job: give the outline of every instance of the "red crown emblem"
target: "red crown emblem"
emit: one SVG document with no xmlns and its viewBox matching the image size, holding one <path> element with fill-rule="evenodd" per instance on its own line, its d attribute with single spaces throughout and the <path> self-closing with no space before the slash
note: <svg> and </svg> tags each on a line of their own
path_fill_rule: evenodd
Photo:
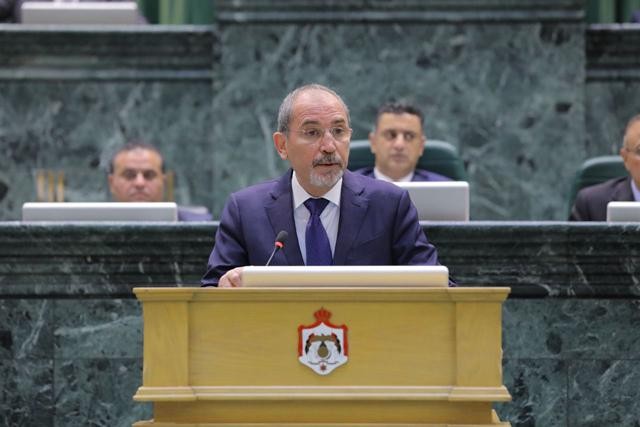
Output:
<svg viewBox="0 0 640 427">
<path fill-rule="evenodd" d="M 317 321 L 327 323 L 330 318 L 332 314 L 327 310 L 323 308 L 321 308 L 321 309 L 315 312 L 314 315 Z"/>
</svg>

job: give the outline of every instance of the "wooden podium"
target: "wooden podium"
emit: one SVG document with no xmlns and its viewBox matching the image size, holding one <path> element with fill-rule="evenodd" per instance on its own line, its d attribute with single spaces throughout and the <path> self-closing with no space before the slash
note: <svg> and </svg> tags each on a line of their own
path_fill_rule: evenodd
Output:
<svg viewBox="0 0 640 427">
<path fill-rule="evenodd" d="M 143 382 L 133 399 L 154 403 L 154 420 L 138 422 L 133 426 L 179 427 L 189 426 L 294 425 L 318 426 L 355 425 L 450 426 L 506 426 L 491 408 L 493 402 L 510 400 L 510 395 L 502 383 L 501 306 L 509 292 L 508 288 L 384 288 L 250 288 L 228 289 L 206 288 L 136 288 L 134 292 L 143 305 L 144 327 L 144 359 Z M 330 361 L 335 355 L 341 362 Z"/>
</svg>

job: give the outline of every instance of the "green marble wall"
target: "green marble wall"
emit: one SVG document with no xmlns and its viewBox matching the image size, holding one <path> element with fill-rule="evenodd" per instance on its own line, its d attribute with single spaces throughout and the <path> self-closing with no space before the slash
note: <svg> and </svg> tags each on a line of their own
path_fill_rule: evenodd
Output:
<svg viewBox="0 0 640 427">
<path fill-rule="evenodd" d="M 503 317 L 504 381 L 514 400 L 510 403 L 498 405 L 498 412 L 515 426 L 634 426 L 640 416 L 640 411 L 635 402 L 640 372 L 638 355 L 640 350 L 639 334 L 630 326 L 640 319 L 637 297 L 626 299 L 578 299 L 574 298 L 510 299 L 504 304 Z"/>
<path fill-rule="evenodd" d="M 586 90 L 586 124 L 587 134 L 586 147 L 589 157 L 619 153 L 627 121 L 632 117 L 640 113 L 640 106 L 637 101 L 640 91 L 640 25 L 617 25 L 594 25 L 587 30 L 587 48 L 588 66 Z"/>
<path fill-rule="evenodd" d="M 565 218 L 569 188 L 575 171 L 586 157 L 617 152 L 624 123 L 635 113 L 640 77 L 637 26 L 593 26 L 586 30 L 582 0 L 480 0 L 364 2 L 356 0 L 320 4 L 313 1 L 217 1 L 216 27 L 54 28 L 0 25 L 0 219 L 19 219 L 21 204 L 36 198 L 35 171 L 42 169 L 64 169 L 67 201 L 108 201 L 104 172 L 113 149 L 128 138 L 145 138 L 158 144 L 177 176 L 176 199 L 181 204 L 206 204 L 217 217 L 229 192 L 280 173 L 287 167 L 276 154 L 271 141 L 277 106 L 286 92 L 300 84 L 317 81 L 338 89 L 351 108 L 355 139 L 366 137 L 378 104 L 390 98 L 407 98 L 425 109 L 427 136 L 456 144 L 467 167 L 471 185 L 471 217 L 480 220 L 560 220 Z"/>
<path fill-rule="evenodd" d="M 354 138 L 365 137 L 378 104 L 390 98 L 405 98 L 421 104 L 426 113 L 426 130 L 429 137 L 450 141 L 457 146 L 467 166 L 471 184 L 471 218 L 552 220 L 565 219 L 567 194 L 576 168 L 586 157 L 595 153 L 594 142 L 619 132 L 616 126 L 633 108 L 632 96 L 623 97 L 629 106 L 617 114 L 624 90 L 633 94 L 638 90 L 626 82 L 594 80 L 592 67 L 598 68 L 597 51 L 585 46 L 594 32 L 585 32 L 583 1 L 579 0 L 451 0 L 372 2 L 356 0 L 322 3 L 308 0 L 270 1 L 217 1 L 216 27 L 155 27 L 84 29 L 0 26 L 0 219 L 19 219 L 21 203 L 35 199 L 34 171 L 44 168 L 63 169 L 66 173 L 66 201 L 107 200 L 104 170 L 112 149 L 130 137 L 144 137 L 157 143 L 178 175 L 176 198 L 180 204 L 206 204 L 217 216 L 229 192 L 279 173 L 287 167 L 275 154 L 271 141 L 277 106 L 286 92 L 299 84 L 316 81 L 330 85 L 343 94 L 352 111 Z M 614 62 L 612 68 L 626 68 L 626 62 Z"/>
<path fill-rule="evenodd" d="M 179 228 L 160 226 L 114 226 L 42 224 L 30 226 L 0 222 L 0 426 L 130 426 L 134 421 L 151 418 L 151 404 L 137 404 L 131 399 L 142 379 L 142 325 L 141 310 L 131 291 L 134 286 L 197 286 L 213 242 L 214 226 Z"/>
<path fill-rule="evenodd" d="M 20 219 L 22 203 L 36 200 L 36 171 L 42 169 L 63 170 L 65 175 L 65 201 L 109 201 L 106 176 L 108 164 L 114 150 L 126 140 L 140 138 L 155 143 L 165 155 L 168 167 L 177 173 L 175 195 L 180 204 L 212 204 L 211 177 L 211 75 L 214 35 L 210 28 L 197 27 L 95 28 L 86 29 L 29 27 L 0 25 L 0 173 L 0 219 Z"/>
<path fill-rule="evenodd" d="M 126 426 L 151 416 L 151 405 L 134 403 L 132 397 L 141 382 L 142 324 L 140 307 L 130 290 L 136 286 L 193 286 L 203 274 L 217 224 L 67 224 L 29 225 L 17 223 L 0 223 L 0 426 L 92 425 Z M 640 225 L 621 225 L 562 223 L 477 222 L 462 224 L 426 224 L 427 237 L 437 246 L 441 260 L 463 286 L 509 286 L 513 290 L 503 309 L 504 381 L 514 401 L 495 406 L 502 419 L 510 421 L 514 427 L 548 426 L 632 426 L 640 416 L 636 395 L 640 382 L 639 360 L 640 332 L 634 325 L 640 320 L 637 297 L 640 293 L 637 274 L 640 255 Z"/>
<path fill-rule="evenodd" d="M 565 200 L 573 173 L 566 164 L 584 159 L 584 89 L 585 57 L 582 1 L 425 1 L 363 2 L 355 0 L 331 3 L 331 7 L 318 6 L 318 2 L 299 0 L 292 1 L 224 0 L 216 3 L 221 43 L 219 71 L 214 78 L 214 117 L 231 110 L 238 112 L 215 128 L 213 141 L 217 146 L 214 171 L 216 211 L 222 207 L 226 193 L 274 175 L 286 167 L 273 152 L 271 138 L 275 113 L 284 93 L 302 84 L 315 81 L 334 87 L 350 106 L 355 139 L 366 138 L 378 105 L 391 98 L 405 98 L 414 101 L 425 109 L 427 136 L 456 144 L 468 169 L 471 185 L 471 218 L 476 219 L 562 219 L 566 213 Z M 238 176 L 237 171 L 248 161 L 257 166 Z M 222 146 L 232 139 L 239 149 L 224 151 Z"/>
</svg>

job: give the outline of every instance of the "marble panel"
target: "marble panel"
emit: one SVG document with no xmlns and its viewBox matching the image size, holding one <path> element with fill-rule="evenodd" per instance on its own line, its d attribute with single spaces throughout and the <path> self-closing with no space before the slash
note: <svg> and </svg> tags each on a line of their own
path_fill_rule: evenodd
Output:
<svg viewBox="0 0 640 427">
<path fill-rule="evenodd" d="M 142 139 L 156 144 L 163 153 L 168 167 L 176 173 L 175 197 L 180 204 L 211 204 L 210 131 L 211 70 L 214 58 L 215 33 L 211 27 L 182 26 L 89 27 L 0 25 L 0 146 L 4 147 L 0 161 L 0 219 L 19 219 L 22 202 L 48 198 L 47 179 L 36 181 L 37 171 L 51 170 L 64 172 L 65 201 L 107 201 L 106 169 L 113 150 L 128 139 Z"/>
<path fill-rule="evenodd" d="M 36 177 L 39 170 L 54 170 L 64 172 L 64 201 L 108 201 L 109 197 L 106 176 L 110 159 L 115 149 L 129 139 L 141 139 L 156 144 L 165 157 L 167 168 L 176 172 L 175 197 L 179 204 L 212 205 L 211 178 L 210 104 L 211 88 L 209 82 L 84 82 L 0 81 L 0 141 L 4 154 L 0 158 L 0 220 L 20 219 L 22 202 L 38 200 L 38 182 Z M 48 178 L 40 184 L 48 184 Z"/>
<path fill-rule="evenodd" d="M 29 299 L 0 299 L 0 360 L 22 359 L 26 358 L 33 359 L 43 359 L 50 358 L 53 350 L 53 302 L 49 300 Z"/>
<path fill-rule="evenodd" d="M 505 359 L 562 359 L 562 345 L 566 337 L 563 333 L 562 329 L 569 319 L 561 316 L 562 313 L 558 311 L 558 306 L 562 305 L 563 301 L 556 299 L 508 299 L 503 305 L 503 350 Z"/>
<path fill-rule="evenodd" d="M 234 190 L 281 173 L 287 166 L 275 153 L 271 139 L 278 106 L 288 91 L 304 83 L 316 82 L 328 85 L 342 95 L 350 108 L 355 139 L 364 138 L 371 126 L 378 105 L 390 99 L 408 99 L 420 105 L 425 111 L 427 136 L 456 144 L 467 167 L 471 183 L 471 216 L 476 219 L 563 219 L 572 172 L 566 168 L 567 159 L 583 158 L 584 120 L 584 92 L 577 89 L 584 83 L 584 26 L 574 23 L 525 23 L 518 25 L 475 23 L 437 25 L 405 23 L 371 24 L 281 24 L 230 25 L 221 27 L 221 66 L 214 76 L 213 116 L 229 115 L 215 126 L 213 138 L 216 154 L 214 161 L 215 207 L 218 211 L 225 195 Z M 237 150 L 224 150 L 221 145 L 233 141 Z M 245 164 L 256 165 L 247 170 Z"/>
<path fill-rule="evenodd" d="M 640 96 L 640 77 L 636 80 L 616 81 L 589 81 L 586 87 L 586 158 L 604 155 L 618 155 L 622 145 L 624 133 L 628 120 L 640 113 L 640 108 L 637 101 Z"/>
<path fill-rule="evenodd" d="M 133 299 L 124 300 L 120 299 L 66 299 L 55 301 L 55 355 L 56 359 L 119 358 L 128 358 L 139 357 L 142 353 L 142 327 L 141 308 L 137 301 Z"/>
<path fill-rule="evenodd" d="M 640 303 L 634 299 L 508 299 L 503 307 L 503 347 L 505 359 L 525 358 L 570 360 L 595 359 L 609 360 L 634 359 L 640 358 L 640 331 L 636 328 L 625 326 L 640 323 Z"/>
<path fill-rule="evenodd" d="M 61 297 L 76 295 L 86 298 L 132 298 L 131 288 L 138 286 L 198 286 L 212 248 L 217 223 L 148 224 L 143 223 L 63 224 L 34 224 L 0 223 L 0 297 L 24 298 L 28 296 Z M 474 222 L 464 223 L 424 223 L 423 229 L 431 242 L 437 247 L 440 261 L 461 286 L 510 286 L 513 297 L 569 297 L 636 298 L 640 293 L 640 282 L 636 274 L 640 257 L 640 225 L 631 223 L 618 224 L 550 222 Z"/>
<path fill-rule="evenodd" d="M 430 240 L 437 246 L 441 262 L 449 267 L 451 273 L 460 284 L 474 286 L 490 284 L 512 287 L 512 293 L 518 296 L 543 296 L 562 297 L 585 296 L 616 297 L 640 295 L 640 283 L 637 277 L 639 241 L 639 225 L 631 223 L 622 224 L 547 222 L 470 222 L 460 227 L 452 224 L 429 224 L 425 226 L 425 231 Z"/>
<path fill-rule="evenodd" d="M 138 267 L 138 256 L 153 247 L 136 278 L 153 286 L 176 285 L 162 281 L 168 277 L 157 260 L 175 257 L 182 273 L 200 268 L 200 251 L 206 259 L 216 224 L 151 225 L 147 224 L 26 225 L 5 223 L 0 226 L 0 264 L 3 268 L 0 305 L 0 338 L 0 388 L 24 397 L 27 389 L 15 393 L 23 384 L 39 396 L 23 406 L 7 393 L 0 394 L 0 404 L 10 408 L 0 414 L 18 425 L 29 425 L 25 420 L 33 404 L 44 406 L 39 425 L 65 425 L 121 425 L 150 417 L 150 406 L 134 404 L 131 398 L 141 380 L 142 332 L 139 305 L 129 292 L 123 300 L 123 287 L 107 285 L 110 280 L 122 280 Z M 468 278 L 478 276 L 475 285 L 512 285 L 512 295 L 503 306 L 504 380 L 515 401 L 496 406 L 502 418 L 517 426 L 596 425 L 627 425 L 634 414 L 629 398 L 638 380 L 632 367 L 624 377 L 622 363 L 635 362 L 640 352 L 640 338 L 633 325 L 640 323 L 636 285 L 630 285 L 636 275 L 638 226 L 629 224 L 517 223 L 480 222 L 471 224 L 425 224 L 425 229 L 452 264 Z M 58 409 L 46 409 L 46 390 L 50 390 Z M 607 400 L 595 409 L 582 410 L 594 399 Z M 55 259 L 70 258 L 67 264 L 57 265 Z M 86 257 L 96 257 L 96 264 L 86 263 Z M 521 274 L 522 282 L 513 284 Z"/>
<path fill-rule="evenodd" d="M 633 358 L 624 360 L 607 360 L 589 359 L 572 361 L 569 366 L 568 421 L 567 425 L 574 426 L 594 427 L 607 426 L 636 427 L 640 418 L 640 407 L 638 403 L 638 385 L 640 381 L 640 359 L 637 352 Z"/>
<path fill-rule="evenodd" d="M 586 33 L 587 72 L 585 104 L 586 124 L 586 156 L 591 157 L 612 154 L 618 154 L 627 122 L 631 117 L 640 113 L 636 100 L 640 97 L 640 26 L 632 24 L 600 24 L 589 26 Z"/>
<path fill-rule="evenodd" d="M 38 359 L 26 358 L 12 359 L 0 358 L 0 426 L 25 427 L 40 426 L 45 427 L 54 425 L 54 401 L 53 376 L 54 364 L 52 359 Z"/>
<path fill-rule="evenodd" d="M 74 294 L 112 297 L 116 295 L 131 297 L 131 287 L 151 284 L 158 285 L 199 285 L 199 280 L 205 270 L 207 259 L 212 247 L 215 228 L 213 224 L 178 224 L 174 225 L 158 224 L 104 224 L 100 225 L 74 224 L 36 224 L 4 223 L 0 228 L 0 295 L 62 295 Z M 143 228 L 151 233 L 142 232 Z"/>
<path fill-rule="evenodd" d="M 386 23 L 393 22 L 500 22 L 579 20 L 584 18 L 584 7 L 583 0 L 395 0 L 327 0 L 320 2 L 313 0 L 216 0 L 216 18 L 218 22 L 236 24 L 262 22 L 378 22 Z"/>
<path fill-rule="evenodd" d="M 567 426 L 567 389 L 568 362 L 549 359 L 504 359 L 503 364 L 503 381 L 512 396 L 512 402 L 496 404 L 495 408 L 501 420 L 510 422 L 512 427 L 532 427 L 536 426 L 553 427 Z"/>
<path fill-rule="evenodd" d="M 142 373 L 142 360 L 137 358 L 112 359 L 98 358 L 96 359 L 58 359 L 56 364 L 54 373 L 56 388 L 55 405 L 56 403 L 55 426 L 61 427 L 65 426 L 128 427 L 134 422 L 151 418 L 151 405 L 136 403 L 132 398 L 141 383 Z"/>
<path fill-rule="evenodd" d="M 205 80 L 209 79 L 213 52 L 210 47 L 215 41 L 215 33 L 210 26 L 170 25 L 113 26 L 91 25 L 76 26 L 64 25 L 6 25 L 0 23 L 0 79 L 23 81 L 33 80 L 48 81 L 67 81 L 162 80 L 166 81 Z"/>
</svg>

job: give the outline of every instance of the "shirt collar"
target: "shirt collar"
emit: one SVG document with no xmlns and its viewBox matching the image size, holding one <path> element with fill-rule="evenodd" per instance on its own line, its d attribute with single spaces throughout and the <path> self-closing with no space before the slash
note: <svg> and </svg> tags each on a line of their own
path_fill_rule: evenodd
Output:
<svg viewBox="0 0 640 427">
<path fill-rule="evenodd" d="M 293 204 L 294 210 L 304 203 L 309 198 L 313 198 L 300 184 L 297 178 L 295 171 L 293 171 L 291 182 L 293 197 Z M 342 177 L 329 191 L 322 196 L 330 202 L 339 207 L 340 206 L 340 202 L 342 183 Z"/>
<path fill-rule="evenodd" d="M 404 177 L 403 177 L 398 180 L 394 180 L 391 178 L 382 173 L 377 167 L 374 167 L 374 177 L 377 179 L 389 182 L 408 182 L 412 181 L 414 174 L 414 172 L 412 172 Z"/>
<path fill-rule="evenodd" d="M 633 179 L 634 178 L 630 179 L 632 192 L 634 197 L 635 202 L 636 201 L 640 201 L 640 190 Z"/>
</svg>

